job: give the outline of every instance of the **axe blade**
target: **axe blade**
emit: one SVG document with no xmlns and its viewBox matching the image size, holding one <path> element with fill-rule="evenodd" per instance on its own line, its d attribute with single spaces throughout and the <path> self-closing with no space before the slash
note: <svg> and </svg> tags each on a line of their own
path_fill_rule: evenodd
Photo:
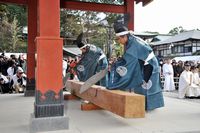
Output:
<svg viewBox="0 0 200 133">
<path fill-rule="evenodd" d="M 102 70 L 91 77 L 86 81 L 85 82 L 81 87 L 79 92 L 80 94 L 84 92 L 89 89 L 89 88 L 100 80 L 105 76 L 107 72 L 107 68 L 103 70 Z"/>
</svg>

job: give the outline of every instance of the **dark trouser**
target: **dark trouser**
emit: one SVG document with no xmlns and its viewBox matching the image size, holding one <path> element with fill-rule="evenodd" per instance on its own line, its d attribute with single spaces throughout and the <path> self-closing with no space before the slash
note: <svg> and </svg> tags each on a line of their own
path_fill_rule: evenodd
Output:
<svg viewBox="0 0 200 133">
<path fill-rule="evenodd" d="M 1 89 L 2 92 L 0 93 L 5 93 L 12 92 L 11 88 L 10 87 L 9 83 L 5 83 L 7 84 L 2 84 L 0 85 Z"/>
</svg>

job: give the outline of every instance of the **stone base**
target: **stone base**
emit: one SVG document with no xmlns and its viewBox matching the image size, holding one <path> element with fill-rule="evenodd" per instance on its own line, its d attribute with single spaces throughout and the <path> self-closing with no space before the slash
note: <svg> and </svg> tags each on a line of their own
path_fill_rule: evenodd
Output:
<svg viewBox="0 0 200 133">
<path fill-rule="evenodd" d="M 27 83 L 25 93 L 24 91 L 24 96 L 28 96 L 26 97 L 31 96 L 35 96 L 35 79 L 27 79 Z"/>
<path fill-rule="evenodd" d="M 69 129 L 69 118 L 65 116 L 53 117 L 47 117 L 35 118 L 34 114 L 31 114 L 30 121 L 30 133 L 35 133 L 39 132 L 52 131 L 61 130 L 65 130 Z"/>
<path fill-rule="evenodd" d="M 31 96 L 35 96 L 35 90 L 27 90 L 24 92 L 24 96 L 27 97 Z"/>
</svg>

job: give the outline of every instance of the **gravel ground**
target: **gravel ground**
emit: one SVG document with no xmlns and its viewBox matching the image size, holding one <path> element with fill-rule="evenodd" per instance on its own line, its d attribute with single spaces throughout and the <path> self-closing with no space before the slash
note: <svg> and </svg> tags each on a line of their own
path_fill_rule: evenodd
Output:
<svg viewBox="0 0 200 133">
<path fill-rule="evenodd" d="M 174 98 L 179 99 L 178 96 L 178 92 L 176 89 L 175 91 L 169 92 L 163 92 L 163 94 L 164 96 Z M 199 97 L 197 98 L 187 98 L 181 99 L 179 100 L 184 100 L 193 102 L 200 103 L 200 98 Z"/>
</svg>

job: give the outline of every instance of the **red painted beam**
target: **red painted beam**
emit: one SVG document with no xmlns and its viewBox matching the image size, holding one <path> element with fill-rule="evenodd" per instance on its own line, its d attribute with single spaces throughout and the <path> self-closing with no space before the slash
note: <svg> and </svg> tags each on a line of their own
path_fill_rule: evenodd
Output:
<svg viewBox="0 0 200 133">
<path fill-rule="evenodd" d="M 36 64 L 35 59 L 35 48 L 36 50 L 35 46 L 36 45 L 35 43 L 35 39 L 37 35 L 37 9 L 36 11 L 37 7 L 37 0 L 28 0 L 28 45 L 27 54 L 28 52 L 27 59 L 27 75 L 28 79 L 35 79 L 35 68 Z"/>
<path fill-rule="evenodd" d="M 129 30 L 133 30 L 134 32 L 134 1 L 132 0 L 124 0 L 126 9 L 126 13 L 129 14 L 129 18 L 128 27 Z"/>
<path fill-rule="evenodd" d="M 73 1 L 69 1 L 61 0 L 61 8 L 64 8 L 74 10 L 81 10 L 90 11 L 105 12 L 119 13 L 123 13 L 125 12 L 125 8 L 124 5 L 120 5 L 104 4 L 100 3 L 88 2 L 83 2 Z"/>
<path fill-rule="evenodd" d="M 0 3 L 8 3 L 13 4 L 26 5 L 28 4 L 27 0 L 0 0 Z"/>
</svg>

